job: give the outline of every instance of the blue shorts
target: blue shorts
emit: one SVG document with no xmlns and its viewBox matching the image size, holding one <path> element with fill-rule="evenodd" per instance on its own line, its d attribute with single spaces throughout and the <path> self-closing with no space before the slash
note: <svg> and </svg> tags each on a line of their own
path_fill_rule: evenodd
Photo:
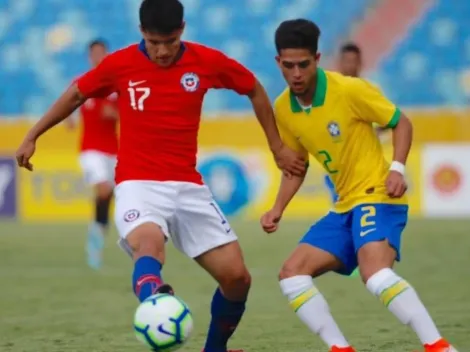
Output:
<svg viewBox="0 0 470 352">
<path fill-rule="evenodd" d="M 396 261 L 400 261 L 400 249 L 401 235 L 406 225 L 408 217 L 408 205 L 379 204 L 362 204 L 345 213 L 337 213 L 331 212 L 314 224 L 299 242 L 314 246 L 332 254 L 342 262 L 343 268 L 336 272 L 345 275 L 349 275 L 354 271 L 358 264 L 357 259 L 357 251 L 364 245 L 370 242 L 374 242 L 387 240 L 397 253 Z"/>
</svg>

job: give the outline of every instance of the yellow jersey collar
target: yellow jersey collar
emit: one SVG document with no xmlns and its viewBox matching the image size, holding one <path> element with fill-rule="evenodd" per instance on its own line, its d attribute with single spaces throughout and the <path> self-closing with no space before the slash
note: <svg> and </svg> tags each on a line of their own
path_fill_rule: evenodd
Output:
<svg viewBox="0 0 470 352">
<path fill-rule="evenodd" d="M 312 103 L 312 108 L 319 107 L 323 105 L 325 100 L 327 87 L 327 79 L 325 71 L 321 68 L 317 68 L 317 77 L 316 88 Z M 291 109 L 293 113 L 299 113 L 303 111 L 303 110 L 296 98 L 294 94 L 290 90 L 290 101 Z"/>
</svg>

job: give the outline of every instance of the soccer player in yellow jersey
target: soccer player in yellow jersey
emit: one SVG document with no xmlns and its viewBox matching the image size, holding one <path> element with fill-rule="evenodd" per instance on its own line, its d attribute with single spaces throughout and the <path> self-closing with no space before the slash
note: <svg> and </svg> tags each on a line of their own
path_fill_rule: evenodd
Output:
<svg viewBox="0 0 470 352">
<path fill-rule="evenodd" d="M 316 66 L 320 56 L 317 51 L 320 30 L 313 22 L 301 19 L 283 22 L 276 31 L 275 41 L 278 54 L 277 61 L 289 87 L 276 99 L 275 110 L 278 126 L 285 143 L 307 159 L 309 154 L 315 158 L 331 176 L 339 196 L 333 210 L 310 228 L 281 269 L 279 276 L 281 289 L 299 318 L 335 352 L 354 352 L 331 315 L 327 302 L 311 279 L 332 270 L 348 276 L 358 265 L 365 285 L 401 322 L 415 331 L 427 352 L 456 352 L 455 348 L 442 338 L 434 323 L 413 287 L 392 270 L 395 261 L 400 259 L 400 238 L 407 221 L 408 209 L 405 193 L 407 186 L 404 178 L 405 166 L 412 140 L 412 125 L 406 116 L 380 93 L 378 89 L 364 80 L 323 70 Z M 302 184 L 304 178 L 284 174 L 274 207 L 260 219 L 264 230 L 269 233 L 276 231 L 283 212 Z M 384 158 L 381 145 L 372 126 L 374 122 L 393 129 L 394 157 L 390 166 Z"/>
</svg>

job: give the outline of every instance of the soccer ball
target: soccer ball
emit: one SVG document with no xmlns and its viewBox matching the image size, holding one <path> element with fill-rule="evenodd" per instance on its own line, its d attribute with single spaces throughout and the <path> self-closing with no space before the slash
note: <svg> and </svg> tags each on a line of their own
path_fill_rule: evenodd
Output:
<svg viewBox="0 0 470 352">
<path fill-rule="evenodd" d="M 174 351 L 182 347 L 189 338 L 193 329 L 193 319 L 188 307 L 180 298 L 169 294 L 157 294 L 149 297 L 140 304 L 135 313 L 134 322 L 134 328 L 137 339 L 149 347 L 154 351 L 166 351 L 164 352 Z"/>
</svg>

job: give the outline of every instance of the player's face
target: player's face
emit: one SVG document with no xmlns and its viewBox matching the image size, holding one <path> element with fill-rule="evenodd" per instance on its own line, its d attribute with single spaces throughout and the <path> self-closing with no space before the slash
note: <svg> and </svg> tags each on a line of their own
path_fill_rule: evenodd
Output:
<svg viewBox="0 0 470 352">
<path fill-rule="evenodd" d="M 345 52 L 340 55 L 339 64 L 339 70 L 343 75 L 357 77 L 360 75 L 361 67 L 361 61 L 360 57 L 357 53 L 353 52 Z"/>
<path fill-rule="evenodd" d="M 170 34 L 161 34 L 143 31 L 141 31 L 144 39 L 148 55 L 153 62 L 163 67 L 167 67 L 171 65 L 175 60 L 180 53 L 181 43 L 181 36 L 184 29 L 180 29 Z"/>
<path fill-rule="evenodd" d="M 277 63 L 281 70 L 283 75 L 291 90 L 296 95 L 301 96 L 307 94 L 310 89 L 311 89 L 316 78 L 316 73 L 317 65 L 321 54 L 312 54 L 308 49 L 283 49 L 276 58 Z"/>
<path fill-rule="evenodd" d="M 105 58 L 108 53 L 106 48 L 102 45 L 96 45 L 93 46 L 90 50 L 89 55 L 90 62 L 93 67 L 95 67 Z"/>
</svg>

